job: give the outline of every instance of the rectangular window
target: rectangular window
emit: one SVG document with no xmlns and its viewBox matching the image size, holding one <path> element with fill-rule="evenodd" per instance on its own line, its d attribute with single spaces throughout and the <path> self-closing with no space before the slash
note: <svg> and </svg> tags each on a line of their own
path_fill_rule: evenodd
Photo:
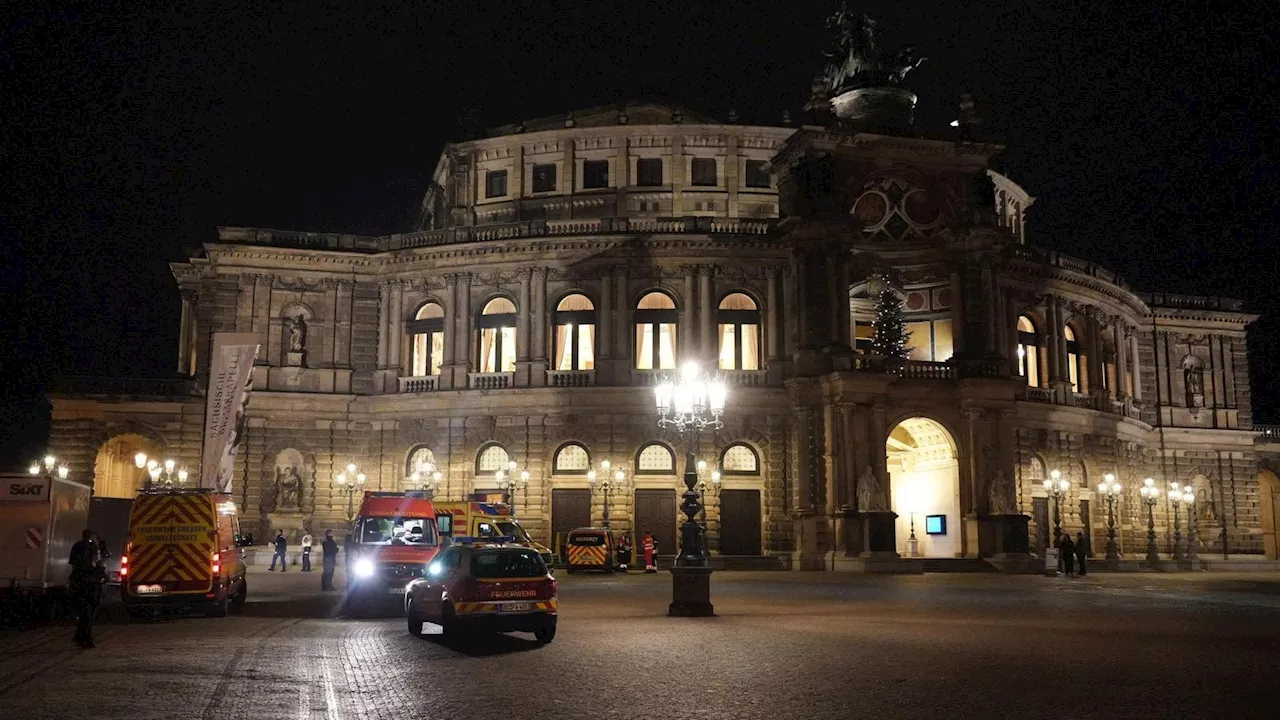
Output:
<svg viewBox="0 0 1280 720">
<path fill-rule="evenodd" d="M 905 328 L 908 335 L 906 342 L 909 352 L 908 359 L 928 361 L 933 359 L 932 354 L 930 325 L 929 321 L 905 322 Z"/>
<path fill-rule="evenodd" d="M 661 158 L 641 158 L 637 160 L 637 171 L 636 186 L 663 186 L 663 170 Z"/>
<path fill-rule="evenodd" d="M 532 192 L 536 193 L 541 192 L 550 192 L 556 189 L 556 164 L 539 164 L 533 166 L 532 181 Z"/>
<path fill-rule="evenodd" d="M 751 188 L 769 188 L 771 184 L 770 174 L 764 169 L 765 161 L 759 160 L 746 160 L 745 165 L 745 186 Z"/>
<path fill-rule="evenodd" d="M 608 160 L 588 160 L 583 162 L 583 185 L 584 189 L 592 189 L 605 188 L 609 187 L 609 164 Z"/>
<path fill-rule="evenodd" d="M 420 333 L 413 335 L 413 344 L 412 353 L 413 357 L 412 376 L 417 377 L 428 375 L 439 375 L 443 356 L 443 331 L 435 331 L 427 333 Z"/>
<path fill-rule="evenodd" d="M 594 369 L 594 325 L 588 324 L 577 325 L 571 324 L 563 324 L 556 327 L 556 351 L 555 368 L 560 371 L 581 370 L 589 370 Z M 573 343 L 576 336 L 577 361 L 576 368 L 573 359 L 574 348 Z"/>
<path fill-rule="evenodd" d="M 933 360 L 938 361 L 946 361 L 951 359 L 954 353 L 952 330 L 952 321 L 948 318 L 933 321 Z"/>
<path fill-rule="evenodd" d="M 516 345 L 515 340 L 516 329 L 512 327 L 501 327 L 499 328 L 483 328 L 480 333 L 480 345 L 479 372 L 485 373 L 498 372 L 513 372 L 515 368 Z"/>
<path fill-rule="evenodd" d="M 759 370 L 759 326 L 755 324 L 739 324 L 723 323 L 719 325 L 720 331 L 719 368 L 723 370 Z"/>
<path fill-rule="evenodd" d="M 676 323 L 645 323 L 636 326 L 636 345 L 637 351 L 636 368 L 642 370 L 665 369 L 675 369 L 676 365 L 675 353 L 676 347 Z M 657 345 L 657 364 L 655 368 L 654 345 L 656 339 Z M 653 337 L 656 329 L 657 338 Z"/>
<path fill-rule="evenodd" d="M 486 198 L 503 197 L 507 195 L 507 170 L 498 170 L 486 172 Z"/>
<path fill-rule="evenodd" d="M 691 184 L 695 186 L 717 186 L 717 161 L 713 158 L 698 158 L 696 157 L 692 159 L 692 175 Z"/>
</svg>

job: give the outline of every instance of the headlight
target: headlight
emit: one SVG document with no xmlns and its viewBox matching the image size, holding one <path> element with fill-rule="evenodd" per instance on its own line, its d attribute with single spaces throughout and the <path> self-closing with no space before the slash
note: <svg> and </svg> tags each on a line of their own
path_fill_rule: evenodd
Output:
<svg viewBox="0 0 1280 720">
<path fill-rule="evenodd" d="M 438 562 L 433 562 L 428 565 L 427 570 L 428 574 L 432 577 L 438 577 L 443 571 L 443 566 Z"/>
<path fill-rule="evenodd" d="M 375 574 L 376 568 L 374 562 L 367 558 L 363 558 L 356 561 L 354 568 L 355 576 L 365 578 L 371 577 Z"/>
</svg>

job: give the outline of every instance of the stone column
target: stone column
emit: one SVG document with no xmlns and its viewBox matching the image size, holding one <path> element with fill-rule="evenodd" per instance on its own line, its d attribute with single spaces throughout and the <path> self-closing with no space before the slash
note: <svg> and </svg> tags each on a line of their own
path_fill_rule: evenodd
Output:
<svg viewBox="0 0 1280 720">
<path fill-rule="evenodd" d="M 530 269 L 522 269 L 520 273 L 519 301 L 517 328 L 517 362 L 527 362 L 530 358 L 530 341 L 531 315 L 533 311 L 531 307 L 530 282 Z"/>
<path fill-rule="evenodd" d="M 1056 383 L 1060 380 L 1062 375 L 1060 365 L 1059 344 L 1060 328 L 1061 328 L 1058 302 L 1056 298 L 1046 298 L 1045 307 L 1046 326 L 1045 331 L 1049 379 L 1051 383 Z"/>
<path fill-rule="evenodd" d="M 613 287 L 611 274 L 613 269 L 605 267 L 602 272 L 601 280 L 600 301 L 597 314 L 596 337 L 596 360 L 609 359 L 611 355 L 613 322 Z"/>
<path fill-rule="evenodd" d="M 698 267 L 699 319 L 699 346 L 701 356 L 705 359 L 708 369 L 718 367 L 717 357 L 718 353 L 713 332 L 714 326 L 713 322 L 714 316 L 713 302 L 712 267 L 704 265 Z"/>
<path fill-rule="evenodd" d="M 634 332 L 631 321 L 633 309 L 630 303 L 627 270 L 626 266 L 618 266 L 613 269 L 615 274 L 616 308 L 616 323 L 617 331 L 614 336 L 614 351 L 613 355 L 617 369 L 616 381 L 628 375 L 632 361 L 631 354 L 629 350 Z"/>
<path fill-rule="evenodd" d="M 1017 375 L 1019 371 L 1018 347 L 1020 343 L 1017 326 L 1018 320 L 1021 314 L 1018 300 L 1005 296 L 1005 303 L 1005 345 L 1006 353 L 1010 363 L 1012 374 Z M 1038 352 L 1034 347 L 1030 352 Z M 1038 367 L 1039 358 L 1035 358 Z"/>
<path fill-rule="evenodd" d="M 837 486 L 836 507 L 841 508 L 850 506 L 855 495 L 854 481 L 857 476 L 856 440 L 854 406 L 842 402 L 839 406 L 840 417 L 839 432 L 839 442 L 842 450 L 841 465 L 841 475 Z"/>
<path fill-rule="evenodd" d="M 1128 349 L 1127 344 L 1128 340 L 1123 323 L 1123 318 L 1116 316 L 1111 319 L 1112 323 L 1111 328 L 1112 340 L 1116 356 L 1116 366 L 1115 395 L 1117 399 L 1123 400 L 1129 396 L 1127 384 L 1128 376 Z"/>
<path fill-rule="evenodd" d="M 868 454 L 870 459 L 870 463 L 884 491 L 886 502 L 892 504 L 892 496 L 889 476 L 887 470 L 887 453 L 886 446 L 888 433 L 887 424 L 887 406 L 878 402 L 873 408 L 871 427 L 871 436 L 869 440 Z M 898 511 L 891 506 L 890 510 Z"/>
<path fill-rule="evenodd" d="M 813 506 L 813 498 L 810 490 L 811 468 L 809 447 L 811 430 L 811 411 L 807 408 L 800 408 L 797 413 L 795 429 L 796 433 L 797 471 L 794 485 L 795 491 L 794 508 L 798 510 L 811 510 Z"/>
<path fill-rule="evenodd" d="M 447 388 L 453 388 L 453 371 L 456 361 L 457 328 L 456 317 L 459 302 L 458 285 L 458 278 L 456 274 L 449 274 L 444 277 L 446 288 L 445 294 L 444 323 L 444 343 L 440 382 L 448 383 Z"/>
<path fill-rule="evenodd" d="M 377 369 L 387 369 L 389 349 L 388 320 L 390 310 L 389 283 L 385 282 L 379 283 L 379 329 L 377 347 Z"/>
<path fill-rule="evenodd" d="M 984 351 L 987 356 L 992 356 L 997 353 L 999 347 L 997 338 L 998 328 L 998 315 L 996 305 L 995 283 L 991 267 L 984 265 L 981 271 L 982 284 L 986 309 L 985 317 L 987 329 L 984 340 Z"/>
<path fill-rule="evenodd" d="M 182 299 L 179 343 L 177 365 L 177 370 L 180 375 L 189 375 L 190 369 L 192 338 L 192 320 L 193 316 L 192 305 L 189 292 L 184 290 L 181 294 Z M 265 345 L 260 351 L 260 355 L 267 355 L 269 350 Z"/>
<path fill-rule="evenodd" d="M 958 272 L 954 271 L 950 273 L 950 286 L 952 297 L 950 311 L 950 316 L 952 321 L 953 353 L 958 358 L 964 355 L 966 347 L 964 335 L 966 328 L 963 303 L 964 299 L 962 278 Z"/>
<path fill-rule="evenodd" d="M 781 357 L 785 360 L 791 359 L 796 349 L 796 339 L 794 331 L 799 305 L 796 295 L 795 280 L 794 273 L 785 270 L 782 275 L 782 291 L 781 302 L 784 310 L 790 313 L 790 318 L 782 332 L 786 334 L 780 339 L 782 347 Z"/>
<path fill-rule="evenodd" d="M 531 349 L 531 385 L 537 387 L 545 386 L 548 366 L 547 339 L 547 273 L 545 268 L 533 268 L 532 279 L 532 332 L 534 345 Z"/>
<path fill-rule="evenodd" d="M 781 302 L 781 296 L 778 289 L 778 272 L 776 267 L 766 267 L 767 287 L 767 295 L 765 299 L 766 304 L 767 322 L 766 330 L 767 336 L 768 358 L 771 362 L 781 357 L 781 329 L 779 325 L 779 306 Z"/>
<path fill-rule="evenodd" d="M 399 281 L 394 281 L 391 287 L 391 296 L 390 300 L 391 310 L 387 325 L 390 341 L 389 346 L 388 369 L 398 371 L 403 363 L 402 355 L 403 325 L 403 283 Z M 397 371 L 394 375 L 399 375 Z"/>
<path fill-rule="evenodd" d="M 676 348 L 676 364 L 682 363 L 684 359 L 693 357 L 698 352 L 698 343 L 694 338 L 695 318 L 694 320 L 696 268 L 688 265 L 684 279 L 684 298 L 680 306 L 678 332 Z"/>
<path fill-rule="evenodd" d="M 473 320 L 471 316 L 471 274 L 462 272 L 458 277 L 457 338 L 455 345 L 455 362 L 457 366 L 455 387 L 462 388 L 467 386 L 467 375 L 471 370 L 472 326 Z"/>
<path fill-rule="evenodd" d="M 1139 353 L 1137 331 L 1135 328 L 1129 328 L 1125 331 L 1128 336 L 1130 345 L 1131 370 L 1133 390 L 1133 398 L 1138 401 L 1142 401 L 1142 389 L 1140 373 Z"/>
<path fill-rule="evenodd" d="M 1096 310 L 1090 309 L 1087 315 L 1087 320 L 1089 347 L 1089 392 L 1101 392 L 1105 384 L 1105 365 L 1104 348 L 1102 340 L 1100 320 Z"/>
</svg>

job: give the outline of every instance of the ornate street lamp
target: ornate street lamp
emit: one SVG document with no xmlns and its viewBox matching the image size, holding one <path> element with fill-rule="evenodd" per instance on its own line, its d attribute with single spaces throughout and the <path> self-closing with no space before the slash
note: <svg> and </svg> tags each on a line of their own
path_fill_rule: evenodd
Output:
<svg viewBox="0 0 1280 720">
<path fill-rule="evenodd" d="M 357 465 L 351 463 L 346 466 L 346 471 L 335 476 L 338 492 L 347 496 L 347 513 L 348 525 L 354 521 L 354 508 L 353 501 L 355 493 L 362 492 L 367 479 L 366 474 L 360 471 Z"/>
<path fill-rule="evenodd" d="M 1119 561 L 1119 555 L 1116 540 L 1115 517 L 1115 505 L 1122 492 L 1122 486 L 1116 480 L 1112 473 L 1105 473 L 1103 482 L 1099 486 L 1099 493 L 1106 501 L 1108 509 L 1108 524 L 1106 554 L 1106 561 Z"/>
<path fill-rule="evenodd" d="M 1043 482 L 1044 489 L 1054 499 L 1054 543 L 1061 537 L 1061 510 L 1060 506 L 1062 497 L 1071 491 L 1071 480 L 1062 477 L 1060 470 L 1054 469 L 1050 471 L 1050 477 Z"/>
<path fill-rule="evenodd" d="M 66 479 L 69 474 L 69 468 L 64 464 L 58 464 L 56 456 L 50 455 L 46 455 L 43 459 L 43 464 L 39 461 L 33 461 L 28 469 L 29 474 L 33 476 L 42 476 L 52 478 L 55 473 L 59 479 Z"/>
<path fill-rule="evenodd" d="M 518 464 L 514 461 L 509 461 L 508 470 L 500 469 L 494 473 L 498 488 L 503 494 L 505 503 L 511 505 L 513 517 L 516 512 L 515 491 L 527 488 L 530 475 L 528 471 L 521 471 L 517 474 Z"/>
<path fill-rule="evenodd" d="M 137 467 L 146 471 L 148 478 L 145 485 L 149 489 L 159 486 L 169 488 L 184 485 L 189 476 L 188 472 L 185 467 L 179 468 L 173 459 L 166 459 L 162 462 L 148 457 L 145 453 L 139 452 L 134 457 L 134 462 Z"/>
<path fill-rule="evenodd" d="M 1148 477 L 1144 479 L 1140 492 L 1142 500 L 1148 507 L 1148 523 L 1147 562 L 1152 565 L 1158 565 L 1159 559 L 1156 543 L 1156 535 L 1154 523 L 1154 508 L 1160 494 L 1160 489 L 1156 486 L 1153 478 Z"/>
<path fill-rule="evenodd" d="M 673 569 L 673 599 L 668 614 L 684 616 L 709 616 L 715 613 L 709 599 L 709 574 L 708 561 L 702 538 L 701 527 L 695 519 L 703 507 L 696 487 L 698 480 L 696 465 L 697 440 L 701 430 L 721 428 L 727 393 L 724 383 L 707 376 L 696 362 L 684 363 L 676 380 L 664 380 L 654 389 L 659 427 L 673 429 L 685 437 L 686 453 L 683 481 L 686 487 L 680 508 L 687 518 L 681 525 L 680 551 Z"/>
<path fill-rule="evenodd" d="M 1172 508 L 1173 518 L 1173 538 L 1172 559 L 1176 562 L 1181 562 L 1184 558 L 1181 533 L 1179 513 L 1179 508 L 1182 497 L 1182 493 L 1179 483 L 1170 483 L 1168 495 L 1169 501 Z"/>
<path fill-rule="evenodd" d="M 698 461 L 698 467 L 699 481 L 696 488 L 703 500 L 701 517 L 704 530 L 706 526 L 706 504 L 705 499 L 709 490 L 714 498 L 720 498 L 722 486 L 722 477 L 720 469 L 715 469 L 710 472 L 708 481 L 707 465 L 705 461 Z"/>
<path fill-rule="evenodd" d="M 1198 536 L 1195 524 L 1195 517 L 1194 513 L 1196 498 L 1195 489 L 1189 484 L 1183 486 L 1182 501 L 1185 504 L 1188 530 L 1187 531 L 1185 559 L 1188 563 L 1196 563 L 1198 559 Z"/>
<path fill-rule="evenodd" d="M 413 488 L 426 494 L 429 498 L 433 498 L 442 478 L 442 474 L 438 471 L 434 471 L 434 466 L 430 463 L 424 463 L 423 465 L 432 469 L 429 473 L 425 470 L 416 470 L 410 474 L 409 483 Z"/>
<path fill-rule="evenodd" d="M 597 490 L 601 493 L 603 500 L 603 509 L 602 526 L 606 529 L 610 528 L 610 496 L 616 492 L 620 494 L 625 492 L 627 485 L 626 473 L 620 468 L 610 474 L 611 462 L 605 459 L 601 464 L 601 470 L 599 474 L 594 470 L 587 472 L 587 479 L 590 490 L 594 494 Z"/>
</svg>

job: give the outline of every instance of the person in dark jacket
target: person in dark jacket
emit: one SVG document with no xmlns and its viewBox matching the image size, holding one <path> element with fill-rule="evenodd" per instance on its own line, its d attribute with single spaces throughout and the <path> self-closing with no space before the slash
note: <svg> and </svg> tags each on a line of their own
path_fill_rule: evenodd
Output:
<svg viewBox="0 0 1280 720">
<path fill-rule="evenodd" d="M 69 561 L 71 572 L 69 579 L 69 588 L 71 596 L 76 605 L 78 616 L 78 622 L 74 640 L 81 648 L 91 648 L 95 646 L 92 635 L 92 624 L 101 600 L 102 586 L 106 580 L 106 574 L 102 562 L 102 554 L 95 533 L 89 529 L 82 531 L 82 539 L 74 544 L 70 552 Z"/>
<path fill-rule="evenodd" d="M 269 570 L 274 571 L 278 559 L 281 564 L 281 572 L 287 571 L 287 562 L 286 557 L 287 545 L 287 541 L 282 531 L 277 531 L 277 535 L 273 542 L 274 552 Z"/>
<path fill-rule="evenodd" d="M 632 556 L 633 549 L 629 536 L 623 534 L 619 541 L 616 550 L 616 562 L 617 570 L 621 572 L 627 572 Z"/>
<path fill-rule="evenodd" d="M 333 590 L 333 577 L 339 553 L 339 549 L 331 530 L 326 530 L 324 539 L 322 543 L 322 574 L 321 579 L 322 591 Z"/>
<path fill-rule="evenodd" d="M 1064 532 L 1061 540 L 1060 551 L 1064 569 L 1066 576 L 1074 576 L 1075 544 L 1068 533 Z"/>
<path fill-rule="evenodd" d="M 1081 577 L 1086 575 L 1086 559 L 1091 550 L 1090 542 L 1086 536 L 1081 532 L 1076 533 L 1075 549 L 1076 559 L 1078 563 L 1078 573 Z"/>
</svg>

